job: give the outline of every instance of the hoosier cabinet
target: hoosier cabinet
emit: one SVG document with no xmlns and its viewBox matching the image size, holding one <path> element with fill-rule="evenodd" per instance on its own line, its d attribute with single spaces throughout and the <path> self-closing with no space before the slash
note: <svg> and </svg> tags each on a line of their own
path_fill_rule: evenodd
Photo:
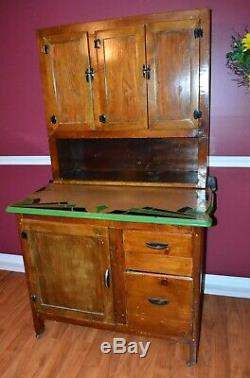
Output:
<svg viewBox="0 0 250 378">
<path fill-rule="evenodd" d="M 210 15 L 208 10 L 194 10 L 116 19 L 44 29 L 37 32 L 53 180 L 23 200 L 9 206 L 7 211 L 17 215 L 35 331 L 38 336 L 44 329 L 44 319 L 53 319 L 101 328 L 172 339 L 188 343 L 190 347 L 189 365 L 196 363 L 199 338 L 205 231 L 213 223 L 214 193 L 207 176 L 209 113 L 209 35 Z"/>
</svg>

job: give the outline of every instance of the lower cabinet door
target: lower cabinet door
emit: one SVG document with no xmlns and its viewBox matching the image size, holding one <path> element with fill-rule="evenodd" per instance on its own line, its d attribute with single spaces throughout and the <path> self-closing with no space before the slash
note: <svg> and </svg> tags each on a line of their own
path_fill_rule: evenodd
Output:
<svg viewBox="0 0 250 378">
<path fill-rule="evenodd" d="M 186 336 L 191 333 L 192 295 L 192 289 L 193 287 L 191 278 L 181 278 L 157 274 L 152 274 L 132 272 L 126 272 L 126 279 L 127 315 L 129 328 L 146 332 L 156 335 L 182 336 Z"/>
<path fill-rule="evenodd" d="M 109 250 L 107 228 L 94 227 L 71 223 L 59 222 L 31 221 L 24 221 L 22 227 L 26 237 L 24 255 L 28 271 L 28 276 L 31 282 L 32 294 L 37 309 L 68 317 L 77 317 L 97 320 L 112 321 L 113 313 L 113 298 L 112 293 Z"/>
</svg>

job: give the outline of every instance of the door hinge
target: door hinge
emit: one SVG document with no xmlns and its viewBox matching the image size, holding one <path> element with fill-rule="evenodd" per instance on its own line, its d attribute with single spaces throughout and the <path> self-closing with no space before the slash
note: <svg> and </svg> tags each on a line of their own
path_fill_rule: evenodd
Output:
<svg viewBox="0 0 250 378">
<path fill-rule="evenodd" d="M 107 116 L 105 114 L 101 114 L 100 116 L 99 114 L 99 122 L 104 123 L 106 123 L 107 119 Z"/>
<path fill-rule="evenodd" d="M 200 119 L 202 116 L 202 112 L 198 110 L 194 110 L 193 115 L 194 119 Z"/>
<path fill-rule="evenodd" d="M 34 301 L 34 304 L 37 300 L 38 299 L 36 295 L 31 295 L 31 299 L 33 303 Z"/>
<path fill-rule="evenodd" d="M 198 27 L 194 29 L 194 38 L 198 39 L 196 38 L 202 38 L 203 36 L 203 29 L 200 27 Z"/>
<path fill-rule="evenodd" d="M 143 64 L 142 73 L 143 73 L 143 77 L 147 79 L 148 80 L 150 79 L 151 75 L 151 69 L 150 65 L 147 65 Z"/>
<path fill-rule="evenodd" d="M 44 54 L 48 54 L 49 52 L 49 45 L 45 44 L 43 47 L 43 52 Z"/>
<path fill-rule="evenodd" d="M 50 117 L 50 121 L 52 124 L 56 124 L 57 123 L 57 119 L 55 115 L 54 114 Z"/>
<path fill-rule="evenodd" d="M 94 47 L 97 48 L 101 48 L 101 39 L 97 38 L 99 39 L 95 39 L 94 42 Z"/>
<path fill-rule="evenodd" d="M 85 71 L 85 77 L 87 82 L 89 82 L 93 80 L 94 78 L 94 69 L 92 67 L 88 67 Z"/>
<path fill-rule="evenodd" d="M 22 231 L 21 234 L 21 238 L 23 239 L 27 239 L 28 237 L 28 233 L 26 231 Z"/>
</svg>

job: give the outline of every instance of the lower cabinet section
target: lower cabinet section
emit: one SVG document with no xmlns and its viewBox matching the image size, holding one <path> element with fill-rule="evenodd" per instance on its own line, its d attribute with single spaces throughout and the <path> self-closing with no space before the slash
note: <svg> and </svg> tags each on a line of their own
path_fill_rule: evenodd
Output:
<svg viewBox="0 0 250 378">
<path fill-rule="evenodd" d="M 192 325 L 192 321 L 191 317 L 192 311 L 192 279 L 188 278 L 181 278 L 162 275 L 133 272 L 128 272 L 126 275 L 126 290 L 127 304 L 128 324 L 130 329 L 140 329 L 158 335 L 187 336 L 191 333 Z"/>
<path fill-rule="evenodd" d="M 19 224 L 27 279 L 36 334 L 40 334 L 44 328 L 44 319 L 49 318 L 92 326 L 152 336 L 168 337 L 185 341 L 190 344 L 191 364 L 195 363 L 199 336 L 201 259 L 203 234 L 202 229 L 185 227 L 87 220 L 41 216 L 21 216 Z"/>
</svg>

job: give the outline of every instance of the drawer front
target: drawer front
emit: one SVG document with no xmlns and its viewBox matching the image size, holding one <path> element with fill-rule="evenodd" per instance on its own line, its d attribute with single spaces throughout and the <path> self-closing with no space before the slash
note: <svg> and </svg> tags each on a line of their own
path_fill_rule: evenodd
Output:
<svg viewBox="0 0 250 378">
<path fill-rule="evenodd" d="M 175 278 L 164 275 L 159 275 L 131 272 L 126 272 L 126 279 L 127 309 L 128 324 L 129 328 L 133 330 L 137 329 L 157 335 L 186 336 L 191 333 L 192 295 L 193 281 L 189 278 Z"/>
<path fill-rule="evenodd" d="M 164 232 L 146 232 L 133 230 L 131 231 L 124 231 L 124 238 L 125 262 L 127 269 L 146 271 L 147 272 L 163 273 L 188 276 L 192 276 L 192 234 Z"/>
</svg>

